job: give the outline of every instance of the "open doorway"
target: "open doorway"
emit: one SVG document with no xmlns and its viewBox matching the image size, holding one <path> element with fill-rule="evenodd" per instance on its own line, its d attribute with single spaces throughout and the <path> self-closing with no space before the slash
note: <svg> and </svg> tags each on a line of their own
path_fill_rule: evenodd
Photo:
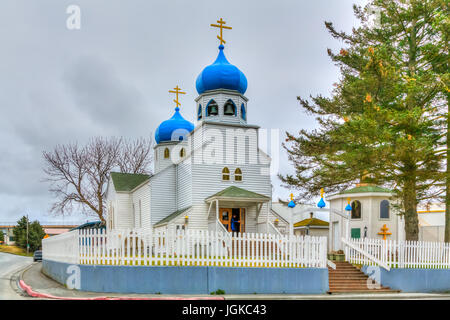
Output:
<svg viewBox="0 0 450 320">
<path fill-rule="evenodd" d="M 245 208 L 220 208 L 219 213 L 219 218 L 221 222 L 228 232 L 237 232 L 235 233 L 245 232 Z"/>
</svg>

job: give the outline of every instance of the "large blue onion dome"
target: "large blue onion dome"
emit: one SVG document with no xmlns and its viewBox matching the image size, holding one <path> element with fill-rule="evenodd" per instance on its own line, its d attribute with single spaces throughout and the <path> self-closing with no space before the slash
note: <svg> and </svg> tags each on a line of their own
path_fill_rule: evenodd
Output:
<svg viewBox="0 0 450 320">
<path fill-rule="evenodd" d="M 225 46 L 221 45 L 219 47 L 219 53 L 217 58 L 214 63 L 204 68 L 204 69 L 197 78 L 196 83 L 196 89 L 200 95 L 206 91 L 218 89 L 224 89 L 235 90 L 243 94 L 244 94 L 247 88 L 247 80 L 244 74 L 235 66 L 229 63 L 226 58 L 223 51 Z"/>
<path fill-rule="evenodd" d="M 179 111 L 180 109 L 176 106 L 174 115 L 169 119 L 161 123 L 158 127 L 155 133 L 155 139 L 157 143 L 171 141 L 181 141 L 185 137 L 187 133 L 190 133 L 194 128 L 194 124 L 184 119 Z"/>
</svg>

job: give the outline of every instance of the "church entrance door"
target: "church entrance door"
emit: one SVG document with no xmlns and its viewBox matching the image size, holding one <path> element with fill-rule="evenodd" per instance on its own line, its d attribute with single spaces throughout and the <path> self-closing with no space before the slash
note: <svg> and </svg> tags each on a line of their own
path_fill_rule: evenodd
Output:
<svg viewBox="0 0 450 320">
<path fill-rule="evenodd" d="M 245 208 L 219 208 L 219 218 L 221 222 L 228 231 L 229 232 L 245 232 Z"/>
</svg>

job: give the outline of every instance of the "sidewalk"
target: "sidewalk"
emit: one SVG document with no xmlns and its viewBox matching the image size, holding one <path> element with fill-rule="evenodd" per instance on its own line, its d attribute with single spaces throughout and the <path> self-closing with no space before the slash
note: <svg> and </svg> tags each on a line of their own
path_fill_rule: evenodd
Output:
<svg viewBox="0 0 450 320">
<path fill-rule="evenodd" d="M 128 298 L 133 299 L 170 300 L 201 300 L 205 299 L 226 300 L 319 300 L 325 300 L 372 299 L 380 300 L 409 299 L 415 300 L 416 299 L 450 299 L 450 294 L 407 293 L 383 294 L 336 294 L 330 295 L 326 294 L 320 295 L 302 295 L 280 294 L 258 294 L 224 295 L 220 296 L 208 295 L 178 295 L 156 294 L 131 294 L 109 293 L 86 292 L 84 291 L 70 290 L 41 273 L 41 263 L 35 263 L 21 273 L 20 279 L 35 292 L 62 298 L 77 299 L 83 298 L 90 299 L 94 298 L 107 299 L 124 299 Z"/>
</svg>

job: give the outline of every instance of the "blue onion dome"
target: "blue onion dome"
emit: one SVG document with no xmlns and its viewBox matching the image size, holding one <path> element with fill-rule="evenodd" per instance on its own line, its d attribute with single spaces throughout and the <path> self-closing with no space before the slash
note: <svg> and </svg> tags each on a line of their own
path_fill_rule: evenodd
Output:
<svg viewBox="0 0 450 320">
<path fill-rule="evenodd" d="M 294 201 L 292 200 L 288 203 L 288 207 L 290 208 L 294 208 L 296 206 Z"/>
<path fill-rule="evenodd" d="M 244 94 L 247 88 L 247 80 L 244 74 L 235 66 L 229 63 L 226 58 L 223 51 L 225 46 L 221 45 L 219 47 L 219 53 L 217 58 L 214 63 L 204 68 L 204 69 L 197 78 L 196 83 L 196 88 L 199 95 L 206 91 L 218 89 L 225 89 L 234 90 Z"/>
<path fill-rule="evenodd" d="M 321 209 L 325 207 L 326 205 L 323 198 L 321 198 L 317 205 L 320 209 L 321 207 Z"/>
<path fill-rule="evenodd" d="M 179 111 L 180 109 L 176 106 L 174 115 L 169 119 L 161 123 L 158 127 L 155 133 L 155 139 L 157 143 L 171 141 L 181 141 L 185 138 L 186 134 L 191 132 L 194 128 L 194 124 L 184 119 Z"/>
</svg>

